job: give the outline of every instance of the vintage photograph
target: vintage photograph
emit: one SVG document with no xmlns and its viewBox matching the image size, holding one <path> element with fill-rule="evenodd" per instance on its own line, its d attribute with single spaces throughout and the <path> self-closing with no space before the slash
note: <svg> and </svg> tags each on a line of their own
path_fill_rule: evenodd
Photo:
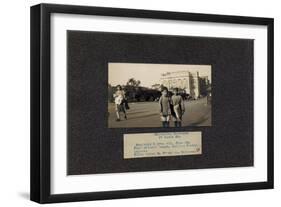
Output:
<svg viewBox="0 0 281 207">
<path fill-rule="evenodd" d="M 108 63 L 108 128 L 127 128 L 156 127 L 175 127 L 198 126 L 211 126 L 211 108 L 212 90 L 211 65 L 166 64 L 127 63 Z"/>
</svg>

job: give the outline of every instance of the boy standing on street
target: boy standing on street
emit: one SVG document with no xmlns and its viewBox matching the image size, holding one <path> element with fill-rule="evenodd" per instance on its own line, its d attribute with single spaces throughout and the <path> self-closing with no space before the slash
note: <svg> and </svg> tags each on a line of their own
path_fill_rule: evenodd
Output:
<svg viewBox="0 0 281 207">
<path fill-rule="evenodd" d="M 176 88 L 173 90 L 173 94 L 171 100 L 172 108 L 173 106 L 172 111 L 175 113 L 172 113 L 172 117 L 174 122 L 175 127 L 181 127 L 182 125 L 182 117 L 185 111 L 185 107 L 184 102 L 182 96 L 177 92 L 179 92 L 178 88 Z"/>
<path fill-rule="evenodd" d="M 165 128 L 169 127 L 170 113 L 170 97 L 168 95 L 168 89 L 165 87 L 163 87 L 162 91 L 162 95 L 159 100 L 160 112 L 160 117 L 162 124 L 163 127 Z"/>
</svg>

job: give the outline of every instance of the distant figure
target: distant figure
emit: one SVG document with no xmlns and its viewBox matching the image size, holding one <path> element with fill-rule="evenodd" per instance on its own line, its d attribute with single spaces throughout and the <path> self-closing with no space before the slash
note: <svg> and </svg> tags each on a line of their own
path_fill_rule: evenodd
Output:
<svg viewBox="0 0 281 207">
<path fill-rule="evenodd" d="M 117 85 L 117 90 L 113 95 L 115 103 L 115 107 L 116 113 L 117 118 L 116 121 L 120 121 L 121 120 L 120 117 L 120 112 L 123 112 L 124 114 L 124 118 L 127 119 L 126 111 L 125 106 L 125 93 L 121 86 L 119 85 Z"/>
<path fill-rule="evenodd" d="M 184 102 L 182 97 L 178 92 L 178 88 L 176 88 L 173 90 L 173 94 L 171 100 L 171 104 L 172 118 L 174 122 L 175 127 L 181 127 L 182 125 L 182 117 L 185 111 L 185 107 Z"/>
<path fill-rule="evenodd" d="M 163 87 L 162 91 L 162 95 L 159 100 L 160 110 L 160 117 L 162 124 L 163 127 L 165 128 L 169 127 L 170 115 L 170 97 L 168 95 L 168 89 L 165 87 Z"/>
</svg>

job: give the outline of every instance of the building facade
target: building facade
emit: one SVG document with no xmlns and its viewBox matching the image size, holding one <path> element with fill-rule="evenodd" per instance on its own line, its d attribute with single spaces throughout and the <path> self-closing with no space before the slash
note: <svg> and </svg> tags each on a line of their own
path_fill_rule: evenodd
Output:
<svg viewBox="0 0 281 207">
<path fill-rule="evenodd" d="M 200 97 L 203 93 L 204 92 L 200 90 L 204 88 L 205 87 L 201 84 L 203 83 L 207 83 L 208 82 L 204 79 L 208 79 L 205 77 L 199 77 L 199 73 L 197 72 L 183 71 L 177 71 L 173 72 L 168 72 L 161 74 L 161 76 L 160 80 L 161 84 L 171 90 L 174 88 L 178 88 L 185 91 L 188 94 L 193 98 L 196 99 Z"/>
</svg>

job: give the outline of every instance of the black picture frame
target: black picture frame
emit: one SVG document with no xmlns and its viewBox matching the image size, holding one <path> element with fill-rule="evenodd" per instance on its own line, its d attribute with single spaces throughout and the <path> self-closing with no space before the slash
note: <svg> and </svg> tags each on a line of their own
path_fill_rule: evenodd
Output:
<svg viewBox="0 0 281 207">
<path fill-rule="evenodd" d="M 125 9 L 81 6 L 46 4 L 40 4 L 31 7 L 31 46 L 31 56 L 30 60 L 31 66 L 31 151 L 30 198 L 33 201 L 40 203 L 47 203 L 96 200 L 125 198 L 187 194 L 218 192 L 263 189 L 272 189 L 274 185 L 274 156 L 273 135 L 274 107 L 273 103 L 274 89 L 273 75 L 274 49 L 274 20 L 269 18 L 221 15 L 188 13 L 146 10 Z M 51 99 L 50 82 L 51 77 L 50 70 L 50 33 L 51 29 L 50 20 L 51 13 L 60 13 L 123 17 L 175 20 L 200 22 L 244 24 L 253 25 L 262 25 L 267 26 L 267 39 L 268 43 L 267 54 L 268 63 L 267 68 L 268 82 L 267 87 L 268 97 L 267 101 L 268 107 L 267 128 L 268 126 L 267 139 L 267 182 L 255 182 L 232 184 L 226 184 L 180 187 L 158 188 L 148 189 L 130 190 L 80 193 L 68 194 L 51 194 L 50 171 L 51 160 L 50 159 L 50 151 L 51 147 L 50 138 L 51 117 L 50 116 Z"/>
</svg>

